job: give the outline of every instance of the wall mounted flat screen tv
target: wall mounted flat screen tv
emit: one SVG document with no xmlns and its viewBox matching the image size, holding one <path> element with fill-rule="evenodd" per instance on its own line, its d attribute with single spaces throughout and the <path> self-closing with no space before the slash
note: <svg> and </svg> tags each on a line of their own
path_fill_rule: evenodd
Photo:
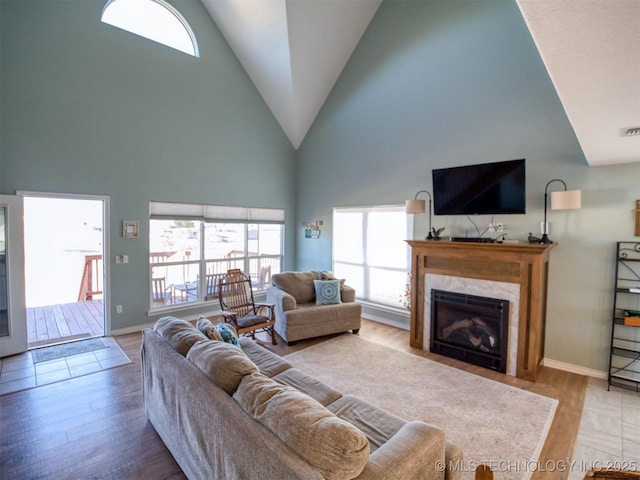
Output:
<svg viewBox="0 0 640 480">
<path fill-rule="evenodd" d="M 525 159 L 513 160 L 432 170 L 434 215 L 466 215 L 489 214 L 524 214 L 526 209 Z"/>
</svg>

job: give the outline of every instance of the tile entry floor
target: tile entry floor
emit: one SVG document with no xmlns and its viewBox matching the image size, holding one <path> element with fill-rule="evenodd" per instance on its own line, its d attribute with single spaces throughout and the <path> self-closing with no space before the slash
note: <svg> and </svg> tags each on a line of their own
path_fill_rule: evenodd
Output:
<svg viewBox="0 0 640 480">
<path fill-rule="evenodd" d="M 0 395 L 60 381 L 108 369 L 129 363 L 131 361 L 121 350 L 113 338 L 103 337 L 105 341 L 111 344 L 109 348 L 69 356 L 34 364 L 31 352 L 26 352 L 22 354 L 0 359 Z"/>
<path fill-rule="evenodd" d="M 571 470 L 570 480 L 582 480 L 586 472 L 593 468 L 620 468 L 628 470 L 640 471 L 640 393 L 612 386 L 607 392 L 607 381 L 591 378 L 588 382 L 582 417 L 574 451 L 574 459 Z"/>
</svg>

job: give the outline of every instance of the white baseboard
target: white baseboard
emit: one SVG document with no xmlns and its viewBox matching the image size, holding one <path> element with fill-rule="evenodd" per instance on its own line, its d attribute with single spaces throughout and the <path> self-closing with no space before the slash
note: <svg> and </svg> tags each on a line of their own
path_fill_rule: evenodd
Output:
<svg viewBox="0 0 640 480">
<path fill-rule="evenodd" d="M 379 323 L 391 326 L 405 330 L 409 330 L 410 326 L 404 323 L 395 321 L 373 314 L 369 312 L 365 313 L 363 311 L 362 318 L 373 321 Z"/>
<path fill-rule="evenodd" d="M 112 330 L 110 334 L 112 336 L 116 336 L 140 332 L 147 328 L 151 328 L 155 325 L 155 321 L 152 322 L 135 326 Z M 221 314 L 218 308 L 217 310 L 208 312 L 203 312 L 195 314 L 185 315 L 179 315 L 178 318 L 192 322 L 195 322 L 200 316 L 211 317 Z M 171 315 L 169 312 L 167 315 Z"/>
<path fill-rule="evenodd" d="M 543 365 L 552 368 L 577 374 L 595 378 L 600 379 L 607 380 L 608 376 L 606 372 L 601 371 L 588 368 L 559 361 L 551 359 L 544 358 Z"/>
<path fill-rule="evenodd" d="M 123 335 L 140 332 L 147 328 L 153 328 L 155 322 L 147 323 L 148 324 L 139 325 L 112 330 L 110 333 L 111 336 L 118 336 Z"/>
</svg>

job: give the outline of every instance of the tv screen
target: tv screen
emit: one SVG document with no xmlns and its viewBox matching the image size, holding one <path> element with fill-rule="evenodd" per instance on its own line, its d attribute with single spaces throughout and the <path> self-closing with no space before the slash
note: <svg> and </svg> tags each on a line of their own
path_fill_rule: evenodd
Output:
<svg viewBox="0 0 640 480">
<path fill-rule="evenodd" d="M 465 215 L 488 214 L 524 214 L 526 209 L 525 174 L 525 159 L 513 160 L 432 170 L 434 211 L 434 215 Z"/>
</svg>

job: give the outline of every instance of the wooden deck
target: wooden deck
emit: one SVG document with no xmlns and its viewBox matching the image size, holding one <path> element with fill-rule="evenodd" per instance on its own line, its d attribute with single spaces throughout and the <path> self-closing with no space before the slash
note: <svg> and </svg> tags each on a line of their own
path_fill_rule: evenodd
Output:
<svg viewBox="0 0 640 480">
<path fill-rule="evenodd" d="M 27 325 L 28 349 L 44 345 L 58 343 L 78 339 L 104 335 L 103 301 L 100 299 L 83 301 L 72 303 L 27 308 Z"/>
</svg>

